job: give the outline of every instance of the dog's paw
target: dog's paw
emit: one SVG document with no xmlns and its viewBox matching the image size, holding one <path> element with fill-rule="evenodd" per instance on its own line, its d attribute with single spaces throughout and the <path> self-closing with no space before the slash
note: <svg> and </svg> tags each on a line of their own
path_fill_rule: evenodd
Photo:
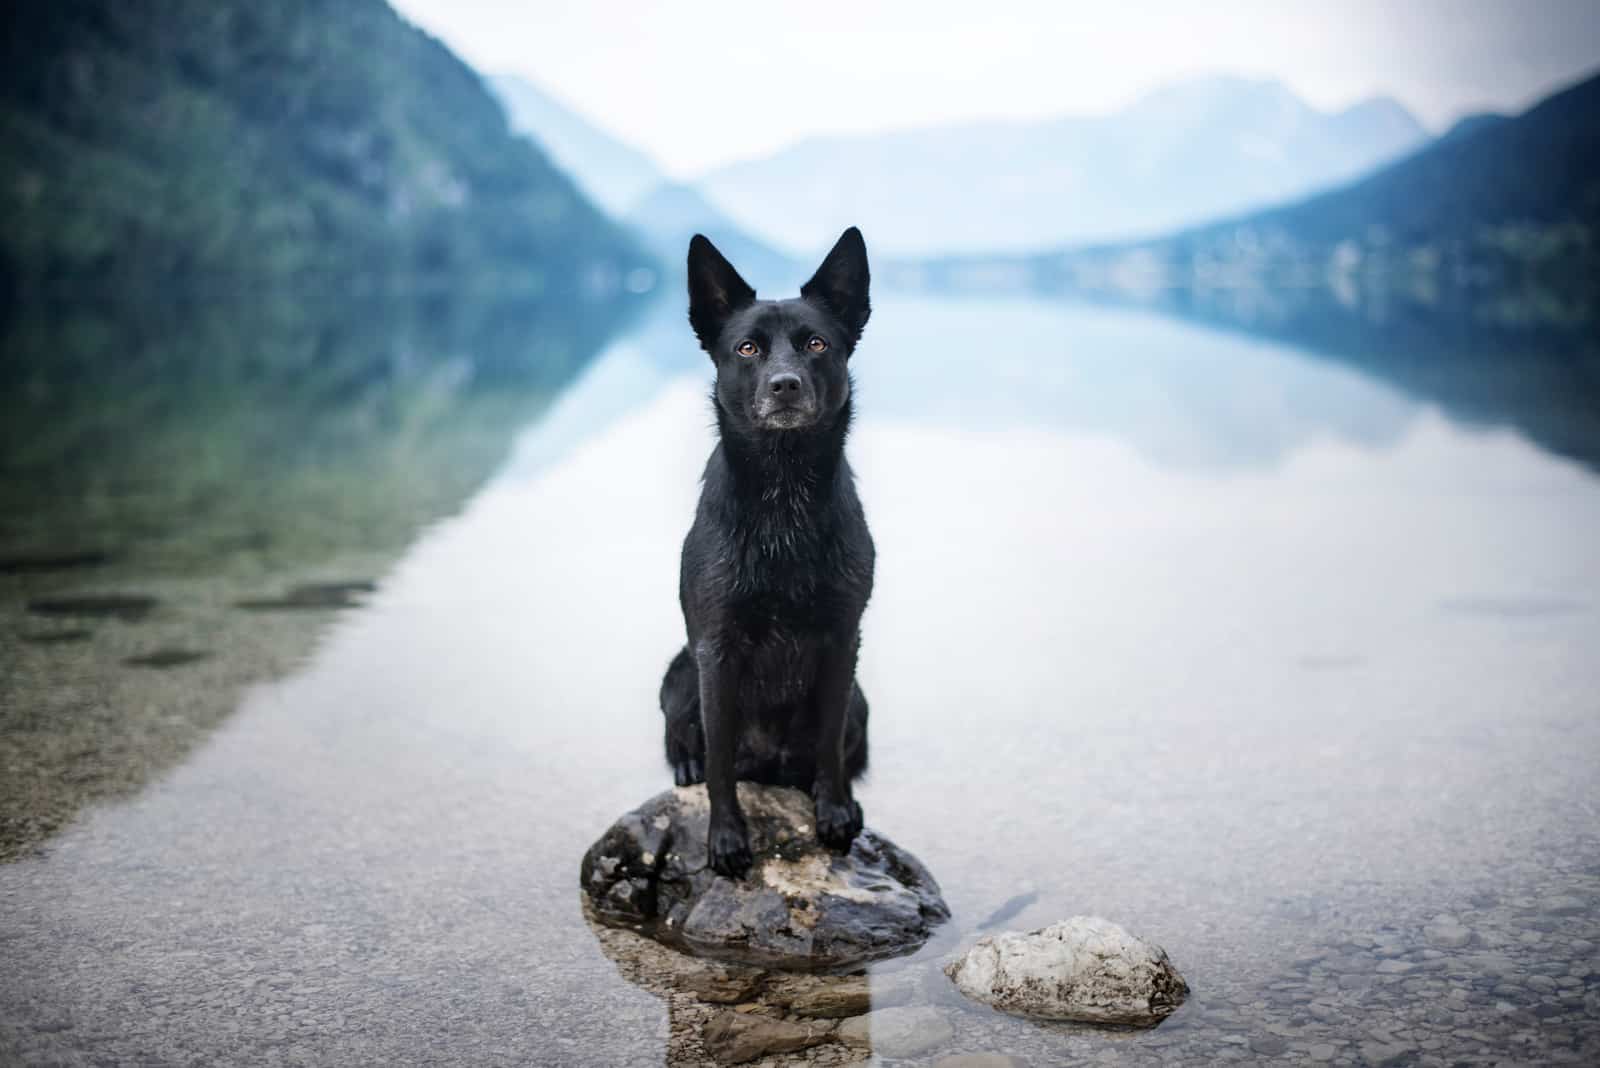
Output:
<svg viewBox="0 0 1600 1068">
<path fill-rule="evenodd" d="M 752 858 L 746 830 L 737 824 L 712 825 L 708 838 L 708 859 L 710 867 L 718 874 L 735 879 L 741 878 L 751 866 Z"/>
<path fill-rule="evenodd" d="M 705 782 L 704 768 L 700 759 L 692 757 L 675 763 L 673 767 L 675 785 L 679 787 L 689 786 Z"/>
<path fill-rule="evenodd" d="M 830 849 L 845 853 L 863 826 L 863 815 L 860 804 L 851 799 L 842 803 L 818 798 L 815 805 L 817 833 L 819 840 Z"/>
</svg>

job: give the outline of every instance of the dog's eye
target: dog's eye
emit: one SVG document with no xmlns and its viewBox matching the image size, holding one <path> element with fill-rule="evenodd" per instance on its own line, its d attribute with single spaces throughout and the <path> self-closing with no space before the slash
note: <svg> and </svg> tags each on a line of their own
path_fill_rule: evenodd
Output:
<svg viewBox="0 0 1600 1068">
<path fill-rule="evenodd" d="M 821 353 L 828 349 L 828 342 L 820 336 L 814 335 L 809 338 L 807 345 L 808 349 L 815 353 Z"/>
<path fill-rule="evenodd" d="M 740 355 L 747 358 L 757 356 L 760 351 L 759 346 L 752 340 L 747 339 L 740 342 L 736 347 L 736 352 Z"/>
</svg>

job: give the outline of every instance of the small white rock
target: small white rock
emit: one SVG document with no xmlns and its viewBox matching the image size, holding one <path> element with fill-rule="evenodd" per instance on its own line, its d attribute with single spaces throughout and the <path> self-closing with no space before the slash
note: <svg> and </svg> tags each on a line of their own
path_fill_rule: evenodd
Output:
<svg viewBox="0 0 1600 1068">
<path fill-rule="evenodd" d="M 979 939 L 962 959 L 946 965 L 945 971 L 964 995 L 1006 1012 L 1030 1017 L 1096 1023 L 1153 1026 L 1176 1009 L 1188 994 L 1187 985 L 1161 948 L 1137 938 L 1118 925 L 1101 918 L 1078 916 L 1031 933 L 1007 932 Z"/>
</svg>

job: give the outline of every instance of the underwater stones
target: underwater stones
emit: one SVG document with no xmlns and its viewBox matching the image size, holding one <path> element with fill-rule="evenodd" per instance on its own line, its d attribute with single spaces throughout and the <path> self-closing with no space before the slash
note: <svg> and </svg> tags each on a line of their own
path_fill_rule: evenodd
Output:
<svg viewBox="0 0 1600 1068">
<path fill-rule="evenodd" d="M 1187 985 L 1161 948 L 1137 938 L 1115 923 L 1096 917 L 1077 917 L 1028 933 L 1008 932 L 979 939 L 963 957 L 944 968 L 962 994 L 1005 1012 L 1035 1018 L 1152 1027 L 1176 1009 L 1188 994 Z"/>
<path fill-rule="evenodd" d="M 846 855 L 832 853 L 816 839 L 812 800 L 798 789 L 743 783 L 737 785 L 755 859 L 748 874 L 738 881 L 717 875 L 707 865 L 706 845 L 709 805 L 704 785 L 669 789 L 622 816 L 585 854 L 579 879 L 600 923 L 631 929 L 696 955 L 772 968 L 806 971 L 836 971 L 915 950 L 950 913 L 933 878 L 917 859 L 874 831 L 863 830 Z"/>
</svg>

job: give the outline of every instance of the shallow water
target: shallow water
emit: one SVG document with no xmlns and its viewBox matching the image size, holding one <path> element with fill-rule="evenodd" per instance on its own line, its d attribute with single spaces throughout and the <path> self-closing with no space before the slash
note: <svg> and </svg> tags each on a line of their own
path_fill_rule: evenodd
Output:
<svg viewBox="0 0 1600 1068">
<path fill-rule="evenodd" d="M 907 967 L 924 970 L 918 997 L 948 1016 L 954 1036 L 910 1062 L 961 1052 L 1007 1052 L 1029 1063 L 1267 1060 L 1344 1063 L 1591 1062 L 1600 1055 L 1600 549 L 1600 479 L 1590 461 L 1553 454 L 1539 404 L 1461 415 L 1453 393 L 1430 396 L 1326 353 L 1131 312 L 1004 300 L 962 302 L 882 297 L 857 359 L 857 422 L 849 445 L 880 558 L 859 673 L 872 707 L 872 771 L 859 793 L 870 823 L 919 855 L 941 882 L 955 918 Z M 302 566 L 140 569 L 139 559 L 6 579 L 5 650 L 36 688 L 137 673 L 140 702 L 182 701 L 209 687 L 228 707 L 125 790 L 0 867 L 0 1053 L 25 1061 L 662 1064 L 673 1033 L 668 1002 L 624 979 L 581 917 L 576 871 L 583 849 L 618 814 L 671 782 L 661 756 L 655 688 L 682 635 L 675 566 L 710 438 L 706 364 L 671 308 L 613 342 L 525 426 L 494 476 L 460 505 L 420 513 L 390 556 L 347 545 Z M 1135 1034 L 1030 1024 L 963 1004 L 933 968 L 1018 895 L 1006 928 L 1030 929 L 1079 912 L 1105 915 L 1166 948 L 1195 993 L 1156 1031 Z M 27 612 L 27 598 L 112 592 L 158 596 L 157 619 L 94 619 L 88 641 L 41 640 L 74 622 Z M 307 581 L 353 580 L 348 565 L 373 568 L 375 591 L 290 613 L 247 610 Z M 282 633 L 251 670 L 231 666 L 261 627 Z M 1567 396 L 1561 432 L 1600 406 Z"/>
</svg>

